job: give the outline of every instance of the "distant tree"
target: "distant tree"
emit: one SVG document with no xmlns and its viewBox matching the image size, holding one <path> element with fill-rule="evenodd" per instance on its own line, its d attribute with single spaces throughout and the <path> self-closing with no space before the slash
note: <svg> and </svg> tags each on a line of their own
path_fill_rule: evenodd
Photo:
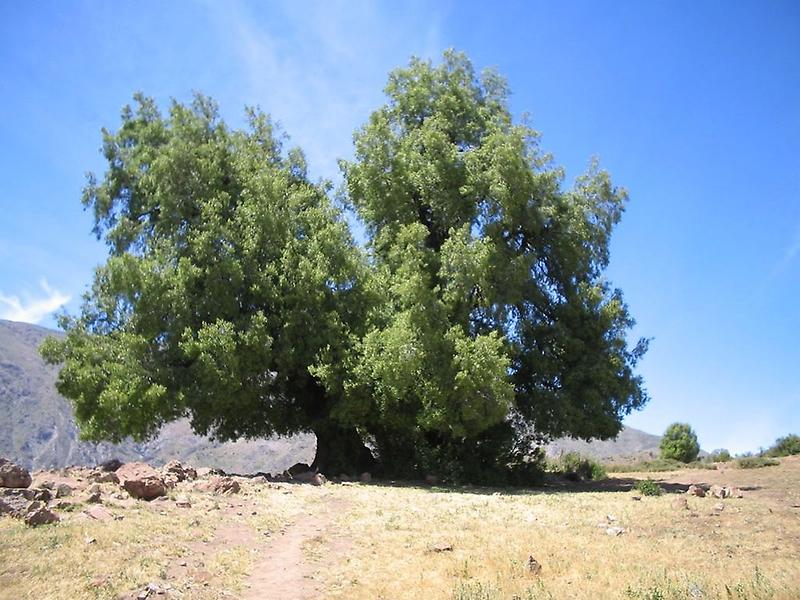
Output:
<svg viewBox="0 0 800 600">
<path fill-rule="evenodd" d="M 711 462 L 728 462 L 733 459 L 730 453 L 727 449 L 717 449 L 710 453 L 707 459 Z"/>
<path fill-rule="evenodd" d="M 673 423 L 667 429 L 663 436 L 660 444 L 661 456 L 666 459 L 672 459 L 687 463 L 696 459 L 699 453 L 700 447 L 695 433 L 689 425 L 684 423 Z"/>
<path fill-rule="evenodd" d="M 800 454 L 800 436 L 793 434 L 791 434 L 784 437 L 777 439 L 775 444 L 766 452 L 766 455 L 778 457 Z"/>
</svg>

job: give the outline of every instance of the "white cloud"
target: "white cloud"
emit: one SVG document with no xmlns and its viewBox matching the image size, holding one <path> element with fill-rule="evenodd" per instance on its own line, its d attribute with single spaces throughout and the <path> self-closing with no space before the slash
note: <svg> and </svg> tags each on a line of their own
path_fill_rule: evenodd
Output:
<svg viewBox="0 0 800 600">
<path fill-rule="evenodd" d="M 23 300 L 18 296 L 7 296 L 0 290 L 0 319 L 24 322 L 36 324 L 68 302 L 71 297 L 48 285 L 47 280 L 41 279 L 40 286 L 45 295 L 35 297 L 28 293 L 23 293 Z"/>
</svg>

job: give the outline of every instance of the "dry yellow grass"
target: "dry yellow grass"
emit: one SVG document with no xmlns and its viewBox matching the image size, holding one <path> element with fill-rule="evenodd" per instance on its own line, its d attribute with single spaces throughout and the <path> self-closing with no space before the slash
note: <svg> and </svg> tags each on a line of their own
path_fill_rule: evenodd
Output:
<svg viewBox="0 0 800 600">
<path fill-rule="evenodd" d="M 575 486 L 527 491 L 435 488 L 381 485 L 245 485 L 241 495 L 220 498 L 191 492 L 192 508 L 180 510 L 171 503 L 139 503 L 121 510 L 123 521 L 94 522 L 71 519 L 57 525 L 31 529 L 8 517 L 0 518 L 0 598 L 115 598 L 153 581 L 168 582 L 182 598 L 234 598 L 248 591 L 247 574 L 255 568 L 270 568 L 262 559 L 266 543 L 280 546 L 281 532 L 301 520 L 318 519 L 304 544 L 306 568 L 313 567 L 315 588 L 298 589 L 298 596 L 358 599 L 432 599 L 640 598 L 644 599 L 721 598 L 793 600 L 800 598 L 800 507 L 800 461 L 800 457 L 785 459 L 780 466 L 748 471 L 733 469 L 650 474 L 666 486 L 696 482 L 736 485 L 746 490 L 744 499 L 725 499 L 722 512 L 714 510 L 720 499 L 689 497 L 689 511 L 673 508 L 674 493 L 634 501 L 629 482 L 648 474 L 623 474 L 595 488 Z M 526 563 L 531 555 L 543 566 L 539 574 L 530 573 Z M 617 537 L 605 532 L 613 524 L 626 530 Z M 452 546 L 452 550 L 435 552 L 432 545 Z"/>
</svg>

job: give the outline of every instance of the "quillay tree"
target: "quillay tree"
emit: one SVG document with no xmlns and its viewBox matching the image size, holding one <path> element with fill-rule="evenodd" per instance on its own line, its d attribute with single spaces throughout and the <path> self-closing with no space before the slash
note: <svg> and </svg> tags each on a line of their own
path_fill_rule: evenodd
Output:
<svg viewBox="0 0 800 600">
<path fill-rule="evenodd" d="M 402 477 L 434 472 L 459 481 L 526 482 L 533 474 L 530 441 L 553 436 L 614 437 L 623 417 L 648 400 L 634 366 L 647 349 L 645 339 L 630 347 L 625 338 L 634 323 L 620 293 L 604 279 L 611 232 L 623 212 L 626 196 L 595 163 L 571 188 L 564 185 L 564 174 L 539 147 L 537 132 L 511 119 L 506 84 L 494 71 L 477 75 L 467 57 L 449 51 L 438 66 L 418 60 L 390 74 L 386 102 L 355 135 L 354 161 L 342 163 L 344 204 L 355 210 L 367 229 L 366 247 L 357 245 L 327 187 L 310 181 L 301 151 L 284 149 L 267 116 L 251 109 L 246 130 L 228 129 L 211 99 L 198 95 L 189 106 L 174 102 L 165 116 L 150 99 L 136 95 L 134 108 L 125 107 L 118 131 L 102 133 L 108 168 L 102 180 L 89 176 L 82 203 L 94 213 L 96 233 L 108 243 L 109 260 L 98 268 L 79 315 L 61 319 L 66 337 L 49 339 L 41 350 L 49 362 L 63 364 L 57 386 L 72 401 L 84 436 L 89 439 L 147 438 L 166 422 L 188 416 L 195 431 L 225 440 L 314 431 L 318 442 L 315 467 L 332 474 L 368 469 Z"/>
</svg>

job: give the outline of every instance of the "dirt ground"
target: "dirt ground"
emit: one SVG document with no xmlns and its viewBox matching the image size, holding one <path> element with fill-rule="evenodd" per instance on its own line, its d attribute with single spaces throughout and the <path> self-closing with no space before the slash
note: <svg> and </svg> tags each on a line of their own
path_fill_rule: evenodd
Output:
<svg viewBox="0 0 800 600">
<path fill-rule="evenodd" d="M 683 598 L 800 599 L 800 457 L 792 457 L 773 467 L 743 470 L 721 464 L 717 470 L 689 470 L 666 473 L 623 473 L 597 483 L 551 485 L 533 490 L 435 487 L 384 482 L 314 485 L 260 482 L 241 477 L 242 491 L 232 495 L 215 495 L 182 483 L 164 500 L 148 502 L 129 499 L 113 484 L 103 484 L 103 506 L 112 517 L 101 521 L 86 516 L 81 482 L 67 474 L 62 480 L 76 486 L 73 495 L 64 499 L 61 523 L 33 528 L 9 517 L 0 517 L 0 598 L 200 598 L 290 599 L 342 598 L 353 599 L 440 598 L 465 599 L 608 598 L 676 599 Z M 743 498 L 686 497 L 685 490 L 691 484 L 736 486 L 743 491 Z M 631 490 L 637 480 L 650 477 L 666 492 L 661 497 L 648 497 Z"/>
</svg>

